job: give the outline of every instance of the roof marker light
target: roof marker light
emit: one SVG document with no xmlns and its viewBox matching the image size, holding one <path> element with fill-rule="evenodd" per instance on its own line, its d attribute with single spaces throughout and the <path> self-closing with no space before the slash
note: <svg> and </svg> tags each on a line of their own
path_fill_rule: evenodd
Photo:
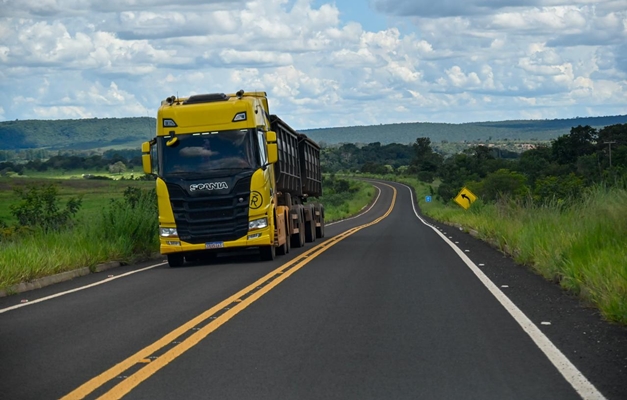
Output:
<svg viewBox="0 0 627 400">
<path fill-rule="evenodd" d="M 233 122 L 245 121 L 247 119 L 246 112 L 239 112 L 241 113 L 237 113 L 233 119 L 232 123 Z"/>
<path fill-rule="evenodd" d="M 177 124 L 171 119 L 163 119 L 163 123 L 162 121 L 163 127 L 177 127 Z"/>
</svg>

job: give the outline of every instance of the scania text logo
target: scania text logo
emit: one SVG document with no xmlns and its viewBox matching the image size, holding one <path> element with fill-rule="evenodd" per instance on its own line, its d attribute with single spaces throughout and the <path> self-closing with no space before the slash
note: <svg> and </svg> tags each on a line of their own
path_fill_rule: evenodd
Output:
<svg viewBox="0 0 627 400">
<path fill-rule="evenodd" d="M 190 192 L 198 190 L 215 190 L 228 189 L 228 186 L 226 182 L 213 182 L 209 183 L 205 183 L 193 184 L 189 187 Z"/>
</svg>

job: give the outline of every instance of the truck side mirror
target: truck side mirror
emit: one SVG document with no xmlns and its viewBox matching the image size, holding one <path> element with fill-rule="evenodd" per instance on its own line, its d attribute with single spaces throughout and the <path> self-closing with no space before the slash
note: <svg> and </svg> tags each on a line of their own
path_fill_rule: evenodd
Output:
<svg viewBox="0 0 627 400">
<path fill-rule="evenodd" d="M 276 132 L 272 131 L 267 131 L 266 134 L 267 149 L 268 157 L 268 164 L 275 164 L 278 160 L 278 152 L 277 137 Z"/>
<path fill-rule="evenodd" d="M 151 142 L 145 142 L 143 143 L 142 144 L 142 162 L 143 170 L 145 174 L 152 174 L 152 169 L 151 146 Z"/>
</svg>

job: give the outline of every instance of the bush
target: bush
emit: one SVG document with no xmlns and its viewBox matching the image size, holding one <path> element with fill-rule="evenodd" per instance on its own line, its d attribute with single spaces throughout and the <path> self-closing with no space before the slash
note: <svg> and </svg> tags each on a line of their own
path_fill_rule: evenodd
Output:
<svg viewBox="0 0 627 400">
<path fill-rule="evenodd" d="M 439 185 L 437 189 L 437 193 L 441 200 L 445 202 L 447 202 L 453 199 L 457 194 L 460 188 L 444 182 Z"/>
<path fill-rule="evenodd" d="M 550 176 L 543 178 L 537 180 L 534 192 L 534 199 L 543 203 L 555 201 L 563 201 L 580 196 L 584 189 L 584 181 L 572 173 L 565 176 Z"/>
<path fill-rule="evenodd" d="M 477 195 L 486 201 L 494 201 L 503 196 L 513 199 L 521 199 L 527 196 L 529 192 L 529 189 L 526 185 L 527 178 L 523 174 L 505 169 L 499 169 L 498 171 L 488 174 L 475 189 Z"/>
<path fill-rule="evenodd" d="M 431 183 L 434 181 L 435 177 L 435 173 L 430 171 L 419 171 L 417 175 L 419 181 L 427 183 Z"/>
<path fill-rule="evenodd" d="M 158 214 L 156 190 L 144 190 L 137 188 L 129 187 L 123 192 L 124 200 L 112 200 L 108 208 L 103 211 L 100 228 L 98 230 L 101 240 L 118 243 L 126 248 L 124 252 L 128 254 L 139 253 L 149 253 L 158 249 Z"/>
<path fill-rule="evenodd" d="M 72 224 L 72 219 L 80 209 L 82 202 L 82 197 L 68 199 L 64 209 L 60 208 L 57 188 L 52 183 L 41 188 L 34 185 L 28 186 L 26 190 L 22 188 L 17 188 L 13 190 L 21 199 L 20 203 L 9 206 L 13 216 L 17 218 L 19 225 L 34 228 L 40 228 L 46 231 L 51 230 L 59 230 L 67 227 Z"/>
</svg>

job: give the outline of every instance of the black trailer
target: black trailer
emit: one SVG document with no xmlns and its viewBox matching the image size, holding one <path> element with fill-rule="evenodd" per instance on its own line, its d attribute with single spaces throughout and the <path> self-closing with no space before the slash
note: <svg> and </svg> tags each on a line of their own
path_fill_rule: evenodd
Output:
<svg viewBox="0 0 627 400">
<path fill-rule="evenodd" d="M 278 161 L 275 165 L 275 176 L 279 204 L 290 208 L 290 225 L 288 229 L 291 236 L 291 246 L 300 248 L 306 242 L 312 242 L 324 236 L 324 209 L 322 205 L 317 203 L 307 203 L 308 197 L 320 197 L 322 193 L 322 177 L 320 163 L 320 146 L 305 135 L 298 133 L 276 115 L 270 115 L 271 129 L 276 132 L 278 149 Z"/>
</svg>

